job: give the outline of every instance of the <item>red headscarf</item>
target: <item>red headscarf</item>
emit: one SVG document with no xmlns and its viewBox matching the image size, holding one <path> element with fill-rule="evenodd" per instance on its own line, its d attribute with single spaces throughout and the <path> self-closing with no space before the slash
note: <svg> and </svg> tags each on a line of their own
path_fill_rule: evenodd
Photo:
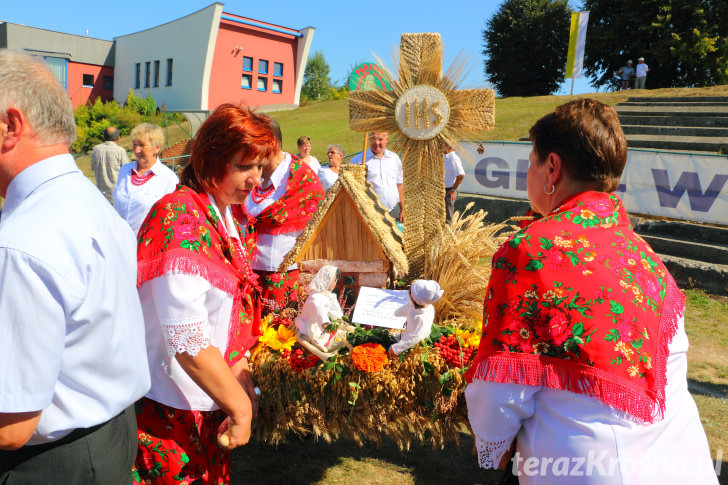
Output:
<svg viewBox="0 0 728 485">
<path fill-rule="evenodd" d="M 253 292 L 258 289 L 257 276 L 251 270 L 245 247 L 237 240 L 228 236 L 207 195 L 197 193 L 188 187 L 179 185 L 176 191 L 166 195 L 153 206 L 143 224 L 138 235 L 138 285 L 171 271 L 203 277 L 213 286 L 231 295 L 233 300 L 225 359 L 229 366 L 234 365 L 257 340 L 259 325 L 254 320 Z M 244 215 L 238 206 L 233 206 L 233 214 L 239 235 Z"/>
<path fill-rule="evenodd" d="M 599 192 L 584 192 L 570 198 L 550 214 L 532 223 L 511 237 L 492 257 L 492 271 L 484 306 L 483 333 L 479 351 L 465 378 L 555 388 L 588 395 L 647 422 L 664 415 L 668 346 L 676 332 L 678 321 L 684 310 L 684 297 L 656 254 L 632 229 L 621 200 L 617 196 Z"/>
</svg>

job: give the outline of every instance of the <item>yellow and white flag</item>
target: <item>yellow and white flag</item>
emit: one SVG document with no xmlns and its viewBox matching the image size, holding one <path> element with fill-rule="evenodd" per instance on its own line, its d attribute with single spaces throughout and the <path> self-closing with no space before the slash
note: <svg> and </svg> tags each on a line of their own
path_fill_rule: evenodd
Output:
<svg viewBox="0 0 728 485">
<path fill-rule="evenodd" d="M 565 78 L 575 78 L 582 77 L 585 42 L 589 12 L 587 11 L 572 13 L 571 18 L 570 32 Z"/>
</svg>

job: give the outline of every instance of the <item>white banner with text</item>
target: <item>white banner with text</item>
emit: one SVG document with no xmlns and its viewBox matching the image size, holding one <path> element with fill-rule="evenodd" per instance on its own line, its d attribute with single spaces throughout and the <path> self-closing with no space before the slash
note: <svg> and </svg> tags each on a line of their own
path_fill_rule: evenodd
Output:
<svg viewBox="0 0 728 485">
<path fill-rule="evenodd" d="M 631 149 L 617 194 L 622 198 L 628 211 L 637 214 L 660 216 L 683 220 L 728 225 L 728 156 Z M 477 154 L 477 144 L 469 142 L 461 144 L 468 153 L 460 153 L 466 175 L 459 192 L 499 197 L 527 199 L 526 177 L 529 163 L 528 159 L 531 148 L 531 142 L 493 142 L 483 143 L 484 153 Z"/>
</svg>

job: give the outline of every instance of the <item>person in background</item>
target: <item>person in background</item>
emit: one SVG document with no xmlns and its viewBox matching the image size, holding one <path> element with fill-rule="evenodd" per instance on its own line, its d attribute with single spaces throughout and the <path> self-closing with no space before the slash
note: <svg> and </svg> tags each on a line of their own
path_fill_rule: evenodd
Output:
<svg viewBox="0 0 728 485">
<path fill-rule="evenodd" d="M 454 214 L 454 204 L 457 193 L 457 189 L 465 178 L 465 173 L 460 159 L 455 152 L 453 147 L 449 145 L 445 145 L 446 152 L 444 156 L 445 172 L 445 197 L 446 219 L 446 224 L 451 224 L 452 218 Z"/>
<path fill-rule="evenodd" d="M 367 181 L 371 184 L 374 191 L 378 196 L 381 204 L 389 211 L 391 216 L 400 222 L 404 222 L 404 212 L 402 204 L 403 196 L 403 176 L 402 163 L 398 155 L 386 149 L 389 134 L 383 131 L 369 134 L 370 149 L 366 151 L 364 162 L 367 166 Z M 362 154 L 358 154 L 351 160 L 351 164 L 362 163 Z"/>
<path fill-rule="evenodd" d="M 329 162 L 328 166 L 322 167 L 318 172 L 318 177 L 325 191 L 331 187 L 338 178 L 341 164 L 344 157 L 344 150 L 342 146 L 338 144 L 330 144 L 327 149 L 327 154 Z"/>
<path fill-rule="evenodd" d="M 280 148 L 263 170 L 263 183 L 254 189 L 245 200 L 244 208 L 249 217 L 248 227 L 246 233 L 251 246 L 255 248 L 251 258 L 251 265 L 261 279 L 261 318 L 270 313 L 277 313 L 293 301 L 297 301 L 298 279 L 299 267 L 295 264 L 287 268 L 279 268 L 288 252 L 294 247 L 297 239 L 316 210 L 324 195 L 324 191 L 318 178 L 309 165 L 300 161 L 297 156 L 284 152 Z M 272 129 L 279 142 L 278 146 L 282 146 L 282 134 L 276 120 L 268 119 Z"/>
<path fill-rule="evenodd" d="M 648 73 L 649 69 L 647 65 L 644 61 L 643 57 L 638 58 L 638 63 L 635 69 L 635 89 L 645 89 L 647 73 Z"/>
<path fill-rule="evenodd" d="M 111 125 L 104 130 L 104 142 L 94 146 L 91 158 L 91 167 L 95 175 L 96 185 L 109 202 L 113 205 L 113 194 L 121 167 L 129 162 L 126 151 L 116 143 L 120 137 L 118 130 Z"/>
<path fill-rule="evenodd" d="M 136 420 L 132 404 L 149 389 L 150 381 L 146 354 L 142 311 L 136 289 L 135 235 L 80 170 L 68 150 L 76 136 L 73 108 L 67 93 L 47 67 L 22 52 L 0 49 L 0 196 L 6 198 L 0 222 L 0 484 L 89 484 L 130 483 L 136 447 Z"/>
<path fill-rule="evenodd" d="M 136 235 L 142 223 L 153 204 L 164 195 L 174 191 L 176 186 L 179 182 L 177 175 L 160 161 L 158 157 L 164 142 L 164 133 L 161 127 L 148 123 L 144 123 L 135 127 L 130 134 L 132 141 L 133 150 L 136 160 L 121 167 L 115 189 L 113 194 L 114 206 L 123 219 L 125 219 Z"/>
<path fill-rule="evenodd" d="M 311 153 L 311 139 L 307 136 L 302 136 L 297 140 L 298 152 L 298 159 L 310 166 L 312 170 L 316 173 L 320 170 L 321 166 L 320 162 Z"/>
<path fill-rule="evenodd" d="M 529 132 L 533 145 L 527 177 L 527 192 L 533 210 L 543 217 L 515 233 L 492 257 L 492 271 L 484 302 L 483 333 L 475 360 L 467 372 L 466 403 L 482 468 L 506 467 L 512 445 L 516 452 L 511 465 L 521 484 L 718 484 L 707 441 L 695 403 L 689 392 L 686 378 L 688 341 L 684 323 L 685 297 L 656 253 L 634 232 L 622 202 L 615 192 L 627 160 L 627 143 L 615 109 L 592 99 L 580 99 L 561 106 L 536 122 Z M 592 461 L 582 474 L 564 473 L 564 467 Z"/>
<path fill-rule="evenodd" d="M 180 186 L 173 193 L 165 195 L 154 205 L 139 232 L 138 258 L 139 290 L 147 332 L 147 345 L 152 383 L 151 390 L 138 403 L 138 452 L 135 470 L 135 482 L 161 484 L 196 483 L 230 484 L 230 450 L 248 442 L 252 420 L 257 410 L 257 398 L 246 354 L 259 335 L 259 324 L 255 318 L 255 298 L 259 280 L 251 269 L 243 232 L 245 216 L 240 205 L 251 190 L 259 184 L 263 168 L 279 146 L 266 117 L 235 105 L 223 104 L 214 111 L 198 130 L 188 164 L 182 172 Z"/>
<path fill-rule="evenodd" d="M 632 60 L 627 60 L 625 66 L 620 69 L 617 73 L 620 77 L 621 86 L 622 90 L 626 90 L 630 88 L 631 80 L 634 76 L 635 72 L 633 65 Z"/>
</svg>

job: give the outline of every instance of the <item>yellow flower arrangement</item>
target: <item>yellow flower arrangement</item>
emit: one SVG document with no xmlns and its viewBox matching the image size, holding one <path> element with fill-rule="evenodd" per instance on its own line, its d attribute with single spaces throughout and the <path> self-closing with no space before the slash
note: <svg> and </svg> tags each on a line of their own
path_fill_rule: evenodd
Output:
<svg viewBox="0 0 728 485">
<path fill-rule="evenodd" d="M 276 351 L 291 350 L 297 340 L 294 331 L 288 328 L 284 325 L 280 325 L 276 328 L 271 325 L 274 316 L 270 314 L 261 321 L 261 336 L 258 338 L 260 343 Z"/>
</svg>

